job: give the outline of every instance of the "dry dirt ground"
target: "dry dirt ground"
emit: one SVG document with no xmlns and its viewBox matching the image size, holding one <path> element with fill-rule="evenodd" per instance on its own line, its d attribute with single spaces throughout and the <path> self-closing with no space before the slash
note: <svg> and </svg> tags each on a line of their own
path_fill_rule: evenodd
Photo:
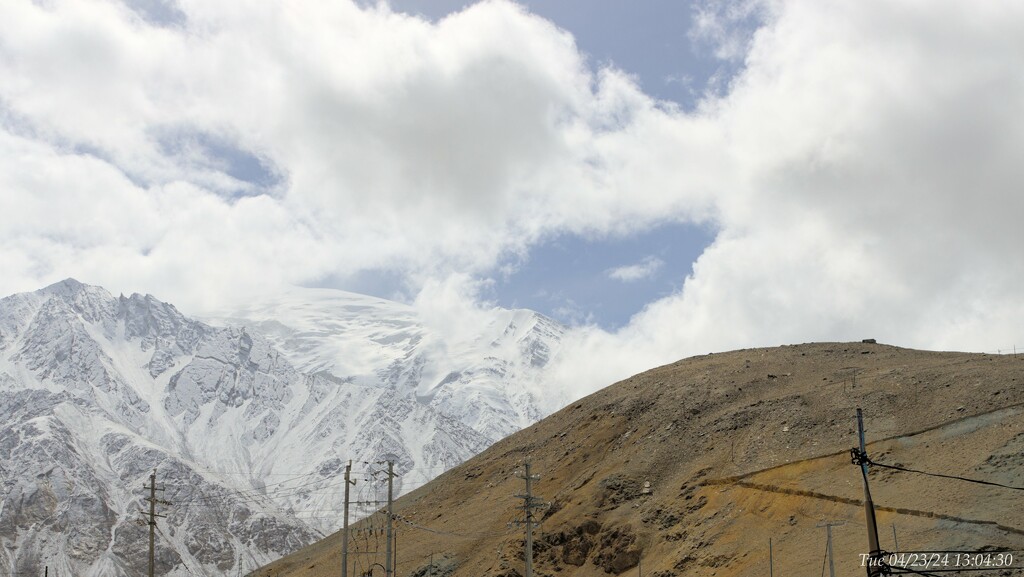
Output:
<svg viewBox="0 0 1024 577">
<path fill-rule="evenodd" d="M 876 462 L 1024 487 L 1024 356 L 929 352 L 865 343 L 817 343 L 698 356 L 637 375 L 589 396 L 507 439 L 396 502 L 397 576 L 414 576 L 435 575 L 471 577 L 524 575 L 524 532 L 509 522 L 523 518 L 524 481 L 516 476 L 528 461 L 537 476 L 534 492 L 549 504 L 535 533 L 535 575 L 575 577 L 624 574 L 651 576 L 768 576 L 770 539 L 776 576 L 817 577 L 825 572 L 826 522 L 845 523 L 832 528 L 835 572 L 841 577 L 865 575 L 859 555 L 868 550 L 861 470 L 850 462 L 850 449 L 857 445 L 856 408 L 863 408 L 869 456 Z M 1024 491 L 873 467 L 869 479 L 876 507 L 881 547 L 886 551 L 1014 549 L 1014 568 L 963 575 L 1024 575 Z M 340 532 L 259 570 L 254 576 L 340 576 Z M 384 563 L 382 536 L 353 530 L 348 576 L 358 577 L 374 563 Z"/>
</svg>

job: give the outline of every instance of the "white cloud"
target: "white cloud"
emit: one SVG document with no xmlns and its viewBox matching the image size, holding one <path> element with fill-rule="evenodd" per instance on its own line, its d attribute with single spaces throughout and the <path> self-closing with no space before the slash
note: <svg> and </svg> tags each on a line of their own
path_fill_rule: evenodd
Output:
<svg viewBox="0 0 1024 577">
<path fill-rule="evenodd" d="M 668 222 L 710 222 L 719 232 L 678 293 L 652 303 L 614 334 L 588 326 L 574 331 L 553 382 L 589 388 L 689 354 L 785 342 L 872 337 L 906 346 L 993 349 L 1012 345 L 1024 323 L 1022 238 L 1024 124 L 1024 82 L 1017 59 L 1024 50 L 1024 6 L 1006 2 L 840 3 L 799 0 L 729 5 L 707 15 L 704 31 L 726 58 L 743 59 L 743 72 L 691 114 L 652 101 L 620 70 L 591 71 L 569 34 L 505 1 L 484 2 L 436 23 L 343 2 L 179 2 L 174 25 L 155 27 L 114 1 L 36 2 L 14 0 L 0 7 L 0 212 L 8 216 L 0 226 L 0 294 L 29 290 L 70 275 L 118 290 L 151 292 L 191 310 L 225 305 L 258 291 L 384 268 L 401 271 L 416 292 L 479 308 L 475 290 L 455 290 L 493 274 L 505 259 L 557 234 L 624 235 Z M 235 149 L 277 176 L 270 184 L 242 182 L 217 149 Z M 754 9 L 764 11 L 764 27 L 736 38 L 727 22 L 744 22 Z"/>
<path fill-rule="evenodd" d="M 689 35 L 692 40 L 701 45 L 706 44 L 710 46 L 718 59 L 729 61 L 741 61 L 748 55 L 753 34 L 770 11 L 770 2 L 766 0 L 697 0 L 694 4 L 694 12 L 693 25 Z"/>
<path fill-rule="evenodd" d="M 651 255 L 646 257 L 636 264 L 619 267 L 607 270 L 607 274 L 610 278 L 625 282 L 633 282 L 649 278 L 655 275 L 664 265 L 664 261 L 655 256 Z"/>
<path fill-rule="evenodd" d="M 685 134 L 620 72 L 607 69 L 594 76 L 567 33 L 507 2 L 485 2 L 434 24 L 376 7 L 363 9 L 349 2 L 180 2 L 181 24 L 154 27 L 118 3 L 92 0 L 39 5 L 29 2 L 7 3 L 0 26 L 0 89 L 4 136 L 8 143 L 6 204 L 16 213 L 33 207 L 90 205 L 84 213 L 56 210 L 28 226 L 5 228 L 5 260 L 20 264 L 0 285 L 4 292 L 26 289 L 71 274 L 102 285 L 133 279 L 125 289 L 152 291 L 189 309 L 216 306 L 264 283 L 274 286 L 350 276 L 366 269 L 392 268 L 419 279 L 456 273 L 485 274 L 507 254 L 522 252 L 541 236 L 562 232 L 627 231 L 666 211 L 706 219 L 708 206 L 705 191 L 690 199 L 686 187 L 665 185 L 667 173 L 681 178 L 689 162 L 648 167 L 649 155 L 633 148 L 640 142 L 661 143 L 667 156 Z M 234 148 L 282 176 L 279 183 L 266 190 L 236 179 L 205 141 Z M 123 197 L 131 200 L 109 214 L 138 223 L 139 231 L 128 233 L 110 220 L 96 227 L 86 217 Z M 74 183 L 58 181 L 69 165 L 95 164 L 97 177 L 77 176 Z M 35 241 L 58 242 L 62 251 L 28 250 Z M 23 169 L 25 161 L 56 167 L 30 176 Z M 708 156 L 698 139 L 689 139 L 694 156 Z"/>
<path fill-rule="evenodd" d="M 723 99 L 707 103 L 702 114 L 721 131 L 735 170 L 715 189 L 719 236 L 699 259 L 681 292 L 650 304 L 621 330 L 611 334 L 593 327 L 577 332 L 560 368 L 559 382 L 607 383 L 649 367 L 689 355 L 739 348 L 821 340 L 856 340 L 869 337 L 902 346 L 993 351 L 1020 340 L 1024 309 L 1017 287 L 1024 279 L 1024 260 L 1017 254 L 1024 238 L 1018 216 L 1024 212 L 1024 166 L 1013 158 L 1024 142 L 1024 127 L 1016 121 L 1024 112 L 1024 81 L 1015 71 L 1015 56 L 1024 46 L 1024 8 L 994 3 L 931 2 L 928 7 L 878 2 L 847 4 L 796 1 L 777 4 L 769 25 L 757 33 L 746 57 L 746 68 Z"/>
</svg>

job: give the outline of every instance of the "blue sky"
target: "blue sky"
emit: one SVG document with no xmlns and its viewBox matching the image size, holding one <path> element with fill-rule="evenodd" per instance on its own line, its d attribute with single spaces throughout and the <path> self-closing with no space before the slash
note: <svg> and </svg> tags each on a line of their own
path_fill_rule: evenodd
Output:
<svg viewBox="0 0 1024 577">
<path fill-rule="evenodd" d="M 715 57 L 713 46 L 701 42 L 693 33 L 695 12 L 703 5 L 683 0 L 643 0 L 635 2 L 624 2 L 612 0 L 575 0 L 535 1 L 519 2 L 532 12 L 549 20 L 572 34 L 578 46 L 587 56 L 591 67 L 615 66 L 636 77 L 641 90 L 653 97 L 691 109 L 716 74 L 726 81 L 735 73 L 739 63 Z M 394 9 L 436 20 L 462 9 L 470 3 L 460 0 L 394 0 L 389 3 Z M 753 29 L 757 23 L 752 17 L 743 23 Z"/>
<path fill-rule="evenodd" d="M 399 0 L 391 5 L 352 0 L 239 0 L 224 3 L 196 0 L 11 0 L 0 5 L 0 192 L 0 225 L 0 294 L 30 291 L 71 276 L 118 293 L 150 293 L 192 314 L 217 313 L 294 286 L 329 286 L 397 298 L 452 319 L 468 308 L 530 307 L 572 324 L 559 360 L 565 382 L 604 383 L 690 354 L 798 342 L 874 338 L 906 347 L 1003 351 L 1024 340 L 1022 226 L 1024 84 L 1017 61 L 1024 50 L 1024 5 L 993 0 L 896 3 L 887 0 L 829 3 L 816 0 L 700 0 L 696 3 L 490 0 L 475 4 Z"/>
<path fill-rule="evenodd" d="M 524 258 L 515 260 L 512 273 L 493 275 L 494 284 L 484 292 L 502 306 L 534 309 L 566 323 L 591 322 L 610 329 L 621 327 L 647 303 L 679 291 L 695 260 L 715 236 L 711 225 L 677 223 L 659 225 L 631 235 L 613 235 L 594 238 L 583 235 L 561 235 L 533 246 Z M 691 111 L 704 93 L 721 90 L 742 64 L 715 56 L 713 47 L 693 34 L 694 18 L 700 6 L 686 1 L 650 0 L 631 2 L 607 0 L 520 1 L 526 8 L 570 33 L 592 69 L 613 66 L 632 76 L 640 88 L 651 97 Z M 465 8 L 469 3 L 462 0 L 392 0 L 391 8 L 435 21 Z M 643 263 L 645 258 L 664 263 L 649 276 L 623 282 L 608 275 L 613 269 Z M 397 289 L 393 276 L 375 275 L 376 282 L 353 285 L 386 297 Z M 741 23 L 752 31 L 757 21 L 751 18 Z"/>
<path fill-rule="evenodd" d="M 619 328 L 648 303 L 678 292 L 692 269 L 693 263 L 714 238 L 714 231 L 708 226 L 688 224 L 663 224 L 624 237 L 613 235 L 597 238 L 568 234 L 545 240 L 534 246 L 525 256 L 508 258 L 500 268 L 487 276 L 488 281 L 480 288 L 479 297 L 505 308 L 524 308 L 537 311 L 567 324 L 595 324 L 610 329 Z M 405 299 L 402 293 L 407 283 L 399 271 L 369 270 L 353 277 L 324 279 L 310 286 L 342 289 L 387 298 Z M 635 275 L 615 274 L 630 267 L 638 267 Z"/>
<path fill-rule="evenodd" d="M 712 239 L 712 232 L 696 225 L 658 225 L 651 230 L 630 235 L 626 238 L 610 237 L 597 240 L 569 234 L 543 243 L 532 250 L 524 262 L 508 275 L 498 275 L 492 288 L 496 301 L 504 306 L 537 310 L 568 323 L 596 323 L 607 328 L 619 328 L 646 304 L 678 292 L 691 271 L 693 263 Z M 614 271 L 636 265 L 644 269 L 638 275 L 622 278 L 615 276 Z M 654 266 L 643 267 L 646 262 Z"/>
</svg>

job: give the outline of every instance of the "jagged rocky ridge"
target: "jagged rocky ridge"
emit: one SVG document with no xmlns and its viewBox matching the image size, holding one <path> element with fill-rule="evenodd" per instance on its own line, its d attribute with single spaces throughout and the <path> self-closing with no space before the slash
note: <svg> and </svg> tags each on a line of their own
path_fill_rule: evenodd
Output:
<svg viewBox="0 0 1024 577">
<path fill-rule="evenodd" d="M 0 568 L 19 574 L 38 574 L 46 565 L 57 574 L 117 576 L 142 573 L 147 564 L 148 527 L 140 523 L 149 476 L 156 469 L 162 503 L 156 558 L 161 575 L 217 575 L 251 569 L 309 542 L 340 524 L 341 474 L 348 460 L 371 463 L 387 458 L 396 461 L 400 489 L 410 489 L 484 449 L 496 439 L 542 416 L 530 394 L 518 388 L 516 382 L 536 378 L 557 346 L 560 326 L 528 311 L 496 311 L 479 336 L 452 349 L 443 337 L 423 327 L 408 307 L 344 293 L 293 294 L 289 302 L 312 297 L 313 312 L 294 329 L 296 309 L 249 310 L 261 319 L 246 326 L 214 326 L 192 319 L 151 296 L 112 297 L 106 290 L 69 279 L 41 290 L 0 298 L 0 476 Z M 325 356 L 319 346 L 336 351 Z"/>
</svg>

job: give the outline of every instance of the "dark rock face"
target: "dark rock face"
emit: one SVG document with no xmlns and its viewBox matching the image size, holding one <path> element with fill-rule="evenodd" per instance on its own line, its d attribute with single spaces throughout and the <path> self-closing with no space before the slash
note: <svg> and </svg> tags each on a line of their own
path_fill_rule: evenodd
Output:
<svg viewBox="0 0 1024 577">
<path fill-rule="evenodd" d="M 636 536 L 631 527 L 625 524 L 625 526 L 606 529 L 599 535 L 598 550 L 592 562 L 603 569 L 607 573 L 619 574 L 637 565 L 640 558 L 640 549 L 636 545 Z"/>
<path fill-rule="evenodd" d="M 594 521 L 589 520 L 572 529 L 565 530 L 546 535 L 545 544 L 550 546 L 550 559 L 559 560 L 563 563 L 579 567 L 585 564 L 595 543 L 595 536 L 600 530 L 600 525 Z"/>
<path fill-rule="evenodd" d="M 619 574 L 637 565 L 640 558 L 641 550 L 637 543 L 637 536 L 629 525 L 602 528 L 601 524 L 594 520 L 587 520 L 577 526 L 548 534 L 535 547 L 535 553 L 548 553 L 543 556 L 553 565 L 563 564 L 578 567 L 585 565 L 588 560 L 608 573 Z"/>
<path fill-rule="evenodd" d="M 602 490 L 600 494 L 600 502 L 598 506 L 602 507 L 613 508 L 617 507 L 623 503 L 637 498 L 641 496 L 642 484 L 637 480 L 622 474 L 616 474 L 600 481 L 600 486 Z"/>
<path fill-rule="evenodd" d="M 455 557 L 448 555 L 438 554 L 431 559 L 428 563 L 417 568 L 410 573 L 410 577 L 450 577 L 458 567 L 458 563 Z"/>
</svg>

